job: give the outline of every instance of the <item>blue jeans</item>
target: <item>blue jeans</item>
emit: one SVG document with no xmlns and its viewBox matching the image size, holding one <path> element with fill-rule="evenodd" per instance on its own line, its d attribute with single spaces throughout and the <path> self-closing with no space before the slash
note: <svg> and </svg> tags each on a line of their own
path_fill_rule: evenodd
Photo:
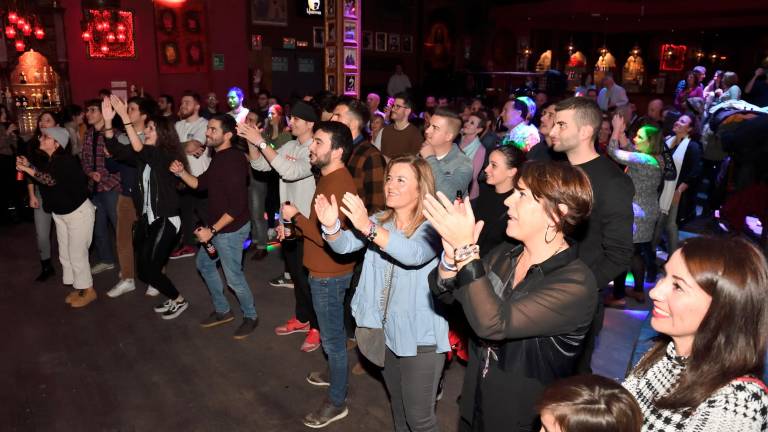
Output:
<svg viewBox="0 0 768 432">
<path fill-rule="evenodd" d="M 346 344 L 346 334 L 344 324 L 344 300 L 346 291 L 350 285 L 352 273 L 343 276 L 328 278 L 317 278 L 310 275 L 309 280 L 313 304 L 317 317 L 321 338 L 322 347 L 328 358 L 330 377 L 329 399 L 336 406 L 342 406 L 345 402 L 348 384 L 348 370 Z"/>
<path fill-rule="evenodd" d="M 217 268 L 217 261 L 222 265 L 228 286 L 233 290 L 239 301 L 244 318 L 255 319 L 257 315 L 251 290 L 245 278 L 242 267 L 243 245 L 250 231 L 250 222 L 246 224 L 236 231 L 228 233 L 220 233 L 213 237 L 212 242 L 218 252 L 219 260 L 211 260 L 204 248 L 199 247 L 196 258 L 196 265 L 206 283 L 211 296 L 216 312 L 223 315 L 230 311 L 230 306 L 223 292 L 223 284 Z"/>
<path fill-rule="evenodd" d="M 115 190 L 109 190 L 111 191 L 97 192 L 93 194 L 92 201 L 96 208 L 95 222 L 93 234 L 93 241 L 95 256 L 95 263 L 115 264 L 114 241 L 114 237 L 109 228 L 110 223 L 115 230 L 117 226 L 117 204 L 119 193 Z"/>
</svg>

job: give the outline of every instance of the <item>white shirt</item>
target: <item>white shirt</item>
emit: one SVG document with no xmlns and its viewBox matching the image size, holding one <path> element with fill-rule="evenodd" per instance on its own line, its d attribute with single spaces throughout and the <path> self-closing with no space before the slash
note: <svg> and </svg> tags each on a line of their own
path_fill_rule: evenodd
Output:
<svg viewBox="0 0 768 432">
<path fill-rule="evenodd" d="M 304 143 L 300 143 L 295 139 L 285 143 L 277 151 L 277 156 L 269 163 L 264 156 L 250 161 L 251 167 L 259 171 L 269 171 L 273 169 L 280 175 L 279 192 L 281 202 L 290 201 L 303 215 L 309 215 L 316 186 L 309 159 L 309 146 L 312 141 L 311 139 Z"/>
<path fill-rule="evenodd" d="M 598 95 L 597 102 L 601 110 L 605 111 L 610 107 L 619 107 L 628 104 L 629 102 L 625 89 L 617 84 L 615 84 L 609 89 L 605 87 L 601 89 Z"/>
<path fill-rule="evenodd" d="M 174 125 L 179 138 L 180 142 L 185 143 L 192 140 L 198 141 L 205 146 L 206 138 L 205 134 L 209 121 L 201 117 L 191 123 L 186 120 L 180 120 Z M 192 155 L 187 154 L 187 158 L 190 172 L 193 176 L 199 176 L 207 170 L 211 161 L 210 153 L 207 148 L 199 158 Z"/>
<path fill-rule="evenodd" d="M 673 160 L 676 170 L 676 176 L 674 180 L 668 180 L 664 181 L 662 192 L 659 199 L 660 208 L 663 213 L 668 214 L 674 197 L 674 193 L 676 189 L 678 180 L 680 176 L 685 154 L 690 141 L 690 138 L 686 136 L 672 151 L 673 153 Z M 675 135 L 671 135 L 666 141 L 667 148 L 671 146 L 675 139 Z"/>
<path fill-rule="evenodd" d="M 412 87 L 412 85 L 407 75 L 403 74 L 395 74 L 390 77 L 388 82 L 387 91 L 389 96 L 394 97 L 398 93 L 402 92 Z"/>
<path fill-rule="evenodd" d="M 249 110 L 249 109 L 245 107 L 241 107 L 240 111 L 239 111 L 236 115 L 234 110 L 231 111 L 226 114 L 228 114 L 233 117 L 234 117 L 237 123 L 241 123 L 244 122 L 246 117 L 250 111 Z"/>
</svg>

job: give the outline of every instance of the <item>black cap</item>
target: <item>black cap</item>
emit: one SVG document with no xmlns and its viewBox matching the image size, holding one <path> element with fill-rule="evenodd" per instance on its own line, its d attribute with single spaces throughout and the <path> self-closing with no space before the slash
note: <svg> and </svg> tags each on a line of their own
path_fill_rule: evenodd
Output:
<svg viewBox="0 0 768 432">
<path fill-rule="evenodd" d="M 302 101 L 298 101 L 292 108 L 291 112 L 292 116 L 295 116 L 299 118 L 308 122 L 318 122 L 319 120 L 318 115 L 315 109 L 310 105 Z"/>
</svg>

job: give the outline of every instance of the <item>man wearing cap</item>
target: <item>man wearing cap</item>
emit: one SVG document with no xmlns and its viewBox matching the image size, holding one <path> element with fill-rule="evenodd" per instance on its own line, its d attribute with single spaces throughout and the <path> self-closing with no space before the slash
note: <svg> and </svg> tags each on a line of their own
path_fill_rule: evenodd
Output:
<svg viewBox="0 0 768 432">
<path fill-rule="evenodd" d="M 96 208 L 88 198 L 88 187 L 87 178 L 76 157 L 65 151 L 66 147 L 69 142 L 69 134 L 66 129 L 59 127 L 41 128 L 40 150 L 48 156 L 48 160 L 39 167 L 32 166 L 24 155 L 16 158 L 16 169 L 30 176 L 38 183 L 45 211 L 52 213 L 56 228 L 60 261 L 62 265 L 64 285 L 70 285 L 75 289 L 66 297 L 65 302 L 76 308 L 84 307 L 97 298 L 93 283 L 88 255 L 93 233 Z"/>
<path fill-rule="evenodd" d="M 280 199 L 283 204 L 288 201 L 303 214 L 309 215 L 315 190 L 315 181 L 311 168 L 309 153 L 309 147 L 312 142 L 314 124 L 319 121 L 318 114 L 315 108 L 306 102 L 298 101 L 293 108 L 289 127 L 296 139 L 289 141 L 276 150 L 267 144 L 259 128 L 242 123 L 238 125 L 238 135 L 247 139 L 249 143 L 249 155 L 252 168 L 259 171 L 269 171 L 273 169 L 280 175 L 279 188 Z M 303 238 L 283 240 L 282 245 L 287 268 L 294 285 L 295 307 L 295 315 L 284 324 L 275 328 L 276 335 L 285 335 L 299 332 L 308 333 L 301 347 L 301 351 L 310 352 L 320 347 L 320 334 L 312 302 L 308 280 L 303 267 Z"/>
</svg>

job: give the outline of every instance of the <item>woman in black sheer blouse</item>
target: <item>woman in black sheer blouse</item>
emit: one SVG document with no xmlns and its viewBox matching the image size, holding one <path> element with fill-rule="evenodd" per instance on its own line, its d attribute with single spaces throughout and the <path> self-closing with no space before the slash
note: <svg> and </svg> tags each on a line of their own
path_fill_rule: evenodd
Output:
<svg viewBox="0 0 768 432">
<path fill-rule="evenodd" d="M 591 271 L 577 256 L 576 247 L 571 247 L 565 235 L 586 218 L 591 210 L 592 194 L 588 178 L 580 169 L 561 162 L 536 162 L 524 163 L 515 178 L 515 192 L 504 202 L 509 207 L 506 234 L 520 241 L 521 245 L 502 245 L 481 259 L 476 243 L 484 223 L 476 221 L 468 202 L 454 204 L 443 195 L 425 199 L 425 215 L 442 237 L 444 250 L 440 265 L 430 276 L 430 287 L 438 297 L 447 302 L 458 301 L 478 339 L 472 346 L 460 402 L 461 431 L 537 431 L 536 400 L 547 385 L 555 380 L 572 375 L 596 306 L 596 285 Z"/>
</svg>

